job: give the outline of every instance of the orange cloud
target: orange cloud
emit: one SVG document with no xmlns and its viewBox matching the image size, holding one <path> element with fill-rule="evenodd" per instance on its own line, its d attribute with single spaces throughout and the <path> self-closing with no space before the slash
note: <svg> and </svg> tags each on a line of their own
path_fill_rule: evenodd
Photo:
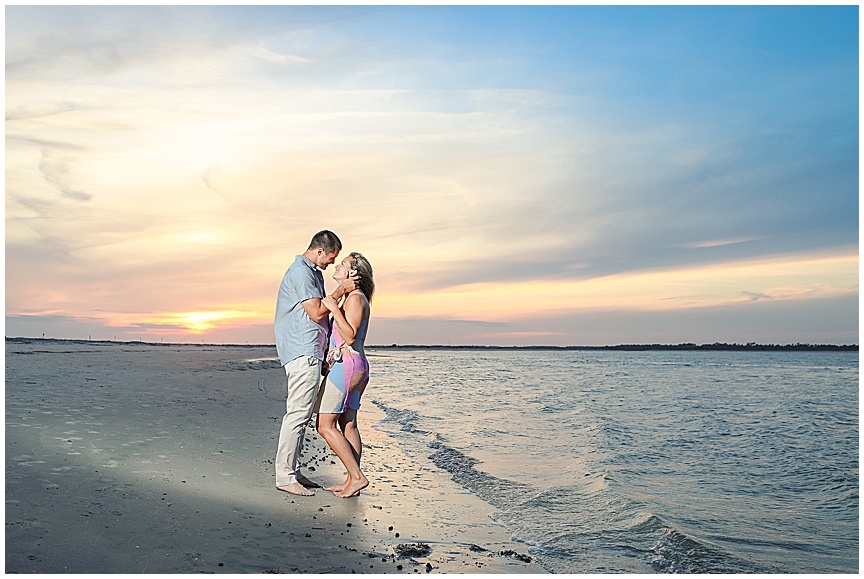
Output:
<svg viewBox="0 0 864 579">
<path fill-rule="evenodd" d="M 836 255 L 795 255 L 674 269 L 628 273 L 585 280 L 557 280 L 508 283 L 481 283 L 465 285 L 445 291 L 399 295 L 388 295 L 383 291 L 375 303 L 375 314 L 388 317 L 432 317 L 441 316 L 492 321 L 506 321 L 518 317 L 593 310 L 666 310 L 716 306 L 759 299 L 786 300 L 811 299 L 844 295 L 856 295 L 858 291 L 858 256 L 854 253 Z"/>
<path fill-rule="evenodd" d="M 477 337 L 482 338 L 529 338 L 555 336 L 561 336 L 566 335 L 560 332 L 534 331 L 516 331 L 514 332 L 502 332 L 478 334 Z"/>
</svg>

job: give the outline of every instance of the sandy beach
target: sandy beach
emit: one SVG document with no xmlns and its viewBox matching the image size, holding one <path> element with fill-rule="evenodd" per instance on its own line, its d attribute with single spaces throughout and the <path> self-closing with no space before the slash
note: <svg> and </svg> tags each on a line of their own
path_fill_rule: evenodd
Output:
<svg viewBox="0 0 864 579">
<path fill-rule="evenodd" d="M 372 427 L 384 416 L 372 403 L 363 405 L 360 424 L 366 446 L 362 465 L 372 484 L 357 498 L 341 499 L 319 489 L 314 497 L 299 498 L 276 490 L 273 459 L 284 400 L 284 377 L 271 348 L 25 340 L 6 340 L 6 478 L 6 573 L 544 573 L 543 569 L 529 558 L 528 545 L 512 541 L 507 530 L 488 518 L 494 508 L 461 488 L 424 456 L 407 456 L 388 435 Z M 313 429 L 308 429 L 304 457 L 307 475 L 326 486 L 343 480 L 342 466 Z"/>
</svg>

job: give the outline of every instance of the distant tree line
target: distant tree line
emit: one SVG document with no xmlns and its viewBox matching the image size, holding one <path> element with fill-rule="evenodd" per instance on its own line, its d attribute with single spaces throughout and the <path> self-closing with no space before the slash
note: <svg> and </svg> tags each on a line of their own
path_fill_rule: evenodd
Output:
<svg viewBox="0 0 864 579">
<path fill-rule="evenodd" d="M 693 343 L 687 343 L 672 345 L 653 344 L 649 345 L 629 345 L 607 346 L 602 349 L 643 351 L 644 350 L 698 350 L 721 351 L 858 351 L 858 345 L 836 345 L 799 343 L 782 345 L 778 344 L 760 344 L 753 342 L 742 344 L 735 343 L 731 344 L 716 342 L 715 343 L 698 345 Z"/>
<path fill-rule="evenodd" d="M 799 343 L 782 345 L 778 344 L 758 344 L 754 342 L 749 342 L 745 344 L 716 342 L 711 344 L 682 343 L 678 344 L 629 344 L 597 346 L 506 346 L 462 345 L 402 345 L 398 344 L 367 346 L 371 348 L 398 349 L 462 350 L 549 350 L 553 351 L 564 350 L 605 350 L 628 351 L 714 351 L 858 351 L 859 345 L 840 345 Z"/>
</svg>

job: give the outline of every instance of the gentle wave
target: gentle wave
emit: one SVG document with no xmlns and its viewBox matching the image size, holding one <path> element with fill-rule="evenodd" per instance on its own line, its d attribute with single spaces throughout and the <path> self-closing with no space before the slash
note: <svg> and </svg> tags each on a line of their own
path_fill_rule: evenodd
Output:
<svg viewBox="0 0 864 579">
<path fill-rule="evenodd" d="M 630 573 L 849 573 L 858 571 L 858 458 L 857 355 L 850 354 L 622 353 L 617 354 L 432 352 L 378 361 L 370 393 L 387 416 L 380 426 L 393 434 L 410 453 L 427 457 L 460 484 L 496 508 L 492 518 L 511 529 L 515 539 L 528 543 L 538 562 L 551 571 L 565 573 L 625 572 Z"/>
<path fill-rule="evenodd" d="M 372 401 L 386 413 L 385 423 L 398 424 L 401 432 L 417 436 L 433 435 L 434 440 L 425 443 L 432 452 L 428 457 L 436 466 L 450 473 L 452 479 L 498 509 L 492 517 L 514 531 L 516 539 L 532 544 L 531 551 L 548 570 L 558 573 L 572 573 L 572 565 L 559 563 L 581 557 L 586 564 L 591 550 L 601 554 L 588 572 L 636 572 L 645 570 L 624 563 L 636 554 L 649 561 L 652 571 L 674 573 L 749 573 L 768 572 L 748 562 L 737 559 L 719 548 L 703 544 L 671 526 L 660 517 L 649 512 L 639 510 L 639 503 L 620 495 L 614 497 L 613 480 L 609 473 L 585 479 L 578 487 L 553 488 L 540 491 L 530 485 L 497 477 L 477 469 L 478 460 L 441 442 L 440 435 L 416 427 L 417 413 L 387 406 L 379 401 Z M 580 523 L 573 518 L 574 513 L 584 516 Z M 578 549 L 572 548 L 574 544 L 584 545 Z M 624 557 L 616 551 L 628 551 Z M 581 530 L 573 531 L 572 526 L 579 526 Z M 582 508 L 574 509 L 574 505 L 581 504 Z"/>
</svg>

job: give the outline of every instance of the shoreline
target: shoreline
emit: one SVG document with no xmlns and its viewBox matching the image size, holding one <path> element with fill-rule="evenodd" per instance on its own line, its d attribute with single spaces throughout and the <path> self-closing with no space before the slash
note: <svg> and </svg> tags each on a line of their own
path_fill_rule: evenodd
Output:
<svg viewBox="0 0 864 579">
<path fill-rule="evenodd" d="M 800 352 L 804 351 L 821 352 L 833 351 L 848 352 L 859 352 L 859 344 L 820 344 L 798 343 L 793 344 L 719 343 L 707 344 L 684 343 L 674 344 L 626 344 L 595 346 L 583 345 L 537 345 L 515 346 L 485 345 L 421 345 L 400 344 L 380 345 L 366 345 L 368 349 L 385 350 L 445 350 L 563 351 L 781 351 Z M 170 342 L 151 342 L 138 340 L 122 341 L 112 340 L 12 337 L 6 336 L 6 342 L 19 343 L 37 342 L 106 345 L 118 344 L 169 347 L 183 346 L 192 347 L 271 348 L 275 351 L 275 344 L 254 344 Z"/>
<path fill-rule="evenodd" d="M 276 490 L 272 463 L 284 401 L 284 373 L 241 349 L 160 348 L 111 346 L 90 349 L 76 344 L 6 342 L 6 573 L 546 573 L 528 553 L 528 545 L 513 542 L 507 529 L 488 517 L 494 508 L 456 484 L 424 456 L 409 457 L 388 434 L 373 427 L 384 415 L 372 402 L 364 403 L 359 416 L 365 444 L 363 466 L 371 485 L 356 498 L 340 499 L 318 488 L 314 497 L 297 497 Z M 303 456 L 305 474 L 325 486 L 342 481 L 342 465 L 313 429 L 308 429 Z"/>
</svg>

